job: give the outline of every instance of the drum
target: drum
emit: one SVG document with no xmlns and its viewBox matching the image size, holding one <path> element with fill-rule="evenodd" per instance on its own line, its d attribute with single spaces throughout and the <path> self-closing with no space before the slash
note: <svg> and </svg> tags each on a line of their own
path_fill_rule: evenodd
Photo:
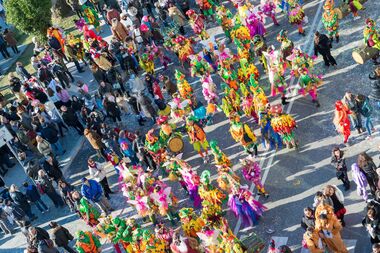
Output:
<svg viewBox="0 0 380 253">
<path fill-rule="evenodd" d="M 184 147 L 184 141 L 183 141 L 181 136 L 177 135 L 173 135 L 168 141 L 168 148 L 171 152 L 176 153 L 178 153 L 182 151 Z"/>
<path fill-rule="evenodd" d="M 337 13 L 338 17 L 338 19 L 342 19 L 348 15 L 351 11 L 351 10 L 348 4 L 344 3 L 343 3 L 338 7 L 333 10 Z M 362 4 L 366 2 L 368 1 L 366 0 L 360 0 L 358 1 L 361 5 Z"/>
<path fill-rule="evenodd" d="M 379 50 L 375 48 L 363 45 L 363 46 L 360 47 L 353 50 L 352 55 L 353 59 L 359 64 L 364 64 L 365 62 L 379 54 Z"/>
</svg>

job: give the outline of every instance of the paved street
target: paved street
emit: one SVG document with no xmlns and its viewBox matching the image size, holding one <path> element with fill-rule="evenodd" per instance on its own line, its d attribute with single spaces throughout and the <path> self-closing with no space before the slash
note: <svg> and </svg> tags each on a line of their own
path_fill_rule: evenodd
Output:
<svg viewBox="0 0 380 253">
<path fill-rule="evenodd" d="M 322 189 L 326 184 L 336 184 L 343 191 L 342 183 L 335 178 L 335 169 L 330 166 L 331 149 L 335 146 L 341 146 L 345 152 L 348 168 L 356 159 L 358 154 L 365 151 L 372 155 L 376 164 L 379 164 L 378 150 L 379 140 L 379 131 L 375 131 L 373 140 L 365 140 L 366 134 L 357 135 L 353 130 L 350 147 L 342 146 L 342 137 L 337 135 L 332 121 L 335 101 L 343 97 L 345 90 L 368 95 L 370 91 L 370 82 L 367 76 L 373 68 L 371 61 L 358 66 L 351 57 L 352 50 L 364 42 L 362 32 L 365 19 L 371 17 L 380 23 L 379 11 L 380 1 L 369 1 L 365 4 L 366 10 L 360 13 L 361 19 L 356 20 L 350 15 L 340 21 L 340 44 L 333 43 L 333 55 L 339 64 L 337 68 L 325 68 L 320 56 L 316 62 L 316 73 L 324 75 L 324 85 L 319 88 L 319 99 L 321 106 L 318 110 L 308 97 L 293 96 L 285 110 L 295 117 L 298 127 L 296 131 L 297 138 L 301 143 L 298 151 L 285 149 L 267 152 L 259 145 L 259 158 L 263 171 L 263 181 L 271 196 L 267 199 L 258 198 L 268 209 L 256 227 L 244 228 L 228 209 L 227 216 L 231 227 L 240 237 L 253 231 L 268 243 L 271 237 L 288 245 L 296 252 L 301 252 L 301 245 L 303 230 L 300 226 L 300 221 L 303 214 L 303 208 L 312 205 L 315 192 Z M 342 235 L 351 252 L 362 253 L 370 252 L 370 243 L 365 230 L 361 225 L 365 203 L 357 194 L 355 184 L 351 181 L 351 189 L 345 193 L 346 223 Z M 309 19 L 305 38 L 297 34 L 296 27 L 291 27 L 284 15 L 278 15 L 281 26 L 275 28 L 267 19 L 267 44 L 279 47 L 276 36 L 281 29 L 289 29 L 289 37 L 307 53 L 313 54 L 313 35 L 316 30 L 324 31 L 321 26 L 321 19 L 323 0 L 304 0 L 305 4 L 304 9 Z M 241 176 L 239 160 L 245 156 L 242 147 L 233 141 L 228 131 L 230 125 L 222 112 L 215 115 L 213 125 L 206 127 L 208 141 L 213 139 L 217 140 L 222 151 L 228 155 L 234 165 L 233 169 Z M 89 144 L 85 141 L 64 173 L 72 182 L 79 183 L 80 178 L 87 174 L 87 158 L 95 154 Z M 74 232 L 80 227 L 87 226 L 74 215 L 70 214 L 68 208 L 59 211 L 52 207 L 47 215 L 41 216 L 34 224 L 45 228 L 50 220 L 54 219 Z M 216 176 L 216 167 L 212 164 L 204 165 L 202 160 L 194 151 L 191 145 L 186 141 L 183 157 L 196 169 L 199 175 L 207 168 Z M 20 232 L 16 236 L 0 238 L 0 252 L 18 252 L 15 248 L 23 248 L 26 244 L 23 236 Z M 119 192 L 112 196 L 111 203 L 117 209 L 112 216 L 130 217 L 137 214 L 125 201 Z M 178 207 L 193 206 L 178 182 L 167 181 L 180 201 Z M 137 130 L 139 125 L 129 116 L 125 116 L 124 125 L 129 130 Z M 196 90 L 198 98 L 203 100 L 200 84 L 197 79 L 186 77 Z M 267 78 L 258 63 L 257 65 L 262 75 L 261 84 L 269 96 L 269 86 Z M 219 39 L 224 38 L 220 27 L 211 27 L 208 33 Z M 117 178 L 112 168 L 109 168 L 109 174 L 114 190 L 118 190 Z M 375 126 L 379 129 L 379 112 L 375 110 L 373 118 Z M 87 70 L 82 80 L 88 81 L 91 79 L 90 74 Z M 279 97 L 270 98 L 271 103 L 279 103 Z M 110 246 L 106 243 L 104 252 L 112 252 Z M 273 235 L 266 234 L 268 229 L 274 230 Z M 214 80 L 217 84 L 219 79 L 215 75 Z M 169 71 L 172 74 L 175 68 L 171 67 Z M 248 183 L 242 177 L 242 184 Z M 293 86 L 298 82 L 294 79 Z M 173 66 L 179 66 L 175 62 Z M 256 5 L 258 0 L 253 1 Z"/>
</svg>

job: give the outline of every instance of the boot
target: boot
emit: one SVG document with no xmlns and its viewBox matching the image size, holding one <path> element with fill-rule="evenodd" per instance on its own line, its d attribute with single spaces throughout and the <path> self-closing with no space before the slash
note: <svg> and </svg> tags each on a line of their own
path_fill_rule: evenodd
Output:
<svg viewBox="0 0 380 253">
<path fill-rule="evenodd" d="M 281 101 L 282 105 L 286 105 L 290 103 L 285 100 L 288 98 L 284 97 L 281 97 L 281 99 L 282 103 Z"/>
<path fill-rule="evenodd" d="M 336 43 L 339 43 L 339 36 L 336 36 Z"/>
</svg>

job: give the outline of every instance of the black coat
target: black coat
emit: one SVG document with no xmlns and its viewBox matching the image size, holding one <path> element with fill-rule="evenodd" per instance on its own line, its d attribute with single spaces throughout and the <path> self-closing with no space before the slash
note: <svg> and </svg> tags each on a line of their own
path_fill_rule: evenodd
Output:
<svg viewBox="0 0 380 253">
<path fill-rule="evenodd" d="M 360 168 L 363 172 L 368 180 L 372 179 L 373 180 L 377 181 L 379 177 L 378 176 L 376 171 L 377 167 L 376 166 L 373 162 L 369 161 L 366 165 Z"/>
<path fill-rule="evenodd" d="M 29 184 L 27 188 L 26 189 L 25 196 L 26 194 L 27 199 L 32 202 L 35 202 L 40 199 L 40 195 L 36 186 L 32 184 L 30 186 Z"/>
<path fill-rule="evenodd" d="M 65 227 L 59 226 L 55 228 L 54 227 L 52 234 L 52 239 L 58 247 L 60 247 L 67 246 L 69 242 L 75 238 L 73 236 Z"/>
<path fill-rule="evenodd" d="M 345 158 L 341 156 L 340 158 L 335 158 L 337 157 L 333 154 L 331 158 L 331 165 L 332 165 L 337 169 L 335 170 L 342 171 L 347 171 L 347 167 L 345 162 Z"/>
<path fill-rule="evenodd" d="M 380 101 L 380 76 L 378 76 L 374 74 L 373 74 L 369 76 L 369 80 L 370 79 L 372 80 L 371 87 L 371 92 L 369 96 L 372 99 L 378 101 Z"/>
<path fill-rule="evenodd" d="M 320 34 L 318 43 L 315 43 L 314 41 L 314 51 L 315 55 L 318 55 L 318 53 L 323 54 L 321 55 L 326 54 L 330 51 L 331 45 L 331 43 L 329 39 L 326 35 L 322 34 Z"/>
<path fill-rule="evenodd" d="M 44 170 L 45 170 L 49 177 L 51 177 L 56 181 L 57 181 L 63 177 L 63 174 L 59 166 L 59 164 L 57 160 L 53 158 L 53 160 L 52 164 L 51 164 L 46 161 L 44 161 L 43 166 Z"/>
<path fill-rule="evenodd" d="M 58 132 L 53 125 L 47 125 L 44 127 L 42 127 L 41 132 L 42 137 L 47 140 L 50 144 L 54 144 L 55 143 L 59 140 L 58 133 Z"/>
<path fill-rule="evenodd" d="M 20 192 L 20 191 L 16 191 L 14 192 L 10 192 L 10 196 L 14 203 L 19 207 L 24 210 L 30 208 L 30 204 L 28 202 L 27 196 Z"/>
<path fill-rule="evenodd" d="M 67 108 L 67 111 L 66 111 L 62 113 L 62 117 L 65 123 L 70 126 L 74 126 L 80 124 L 79 120 L 76 114 L 71 108 Z"/>
</svg>

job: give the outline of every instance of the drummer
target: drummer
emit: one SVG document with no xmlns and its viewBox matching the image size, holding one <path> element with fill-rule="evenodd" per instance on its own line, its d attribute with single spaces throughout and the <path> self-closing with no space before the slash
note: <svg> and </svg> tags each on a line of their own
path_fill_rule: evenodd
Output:
<svg viewBox="0 0 380 253">
<path fill-rule="evenodd" d="M 173 131 L 176 129 L 176 125 L 174 124 L 169 123 L 169 117 L 167 116 L 161 116 L 157 119 L 156 123 L 160 126 L 160 131 L 159 135 L 161 140 L 164 145 L 167 145 L 167 142 L 172 135 Z"/>
<path fill-rule="evenodd" d="M 195 122 L 196 118 L 193 116 L 189 116 L 186 121 L 186 127 L 189 138 L 191 144 L 193 144 L 194 150 L 198 152 L 198 153 L 203 159 L 205 164 L 206 163 L 207 163 L 209 159 L 208 156 L 208 150 L 209 144 L 206 138 L 206 136 L 205 132 L 201 126 Z M 204 153 L 200 150 L 203 149 Z"/>
</svg>

